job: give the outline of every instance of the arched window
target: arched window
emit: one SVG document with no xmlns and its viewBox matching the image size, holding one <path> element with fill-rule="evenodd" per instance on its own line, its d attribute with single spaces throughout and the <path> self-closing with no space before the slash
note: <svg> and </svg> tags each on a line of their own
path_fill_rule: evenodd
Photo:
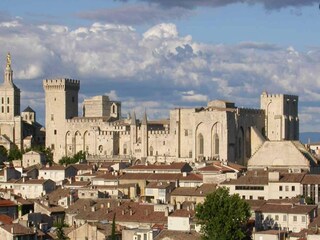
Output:
<svg viewBox="0 0 320 240">
<path fill-rule="evenodd" d="M 153 148 L 154 147 L 150 146 L 149 153 L 150 156 L 153 156 Z"/>
<path fill-rule="evenodd" d="M 214 155 L 219 155 L 219 137 L 217 133 L 215 134 L 214 134 L 213 138 L 214 146 L 213 151 L 214 149 Z"/>
<path fill-rule="evenodd" d="M 198 141 L 199 151 L 199 155 L 203 155 L 204 153 L 204 139 L 202 134 L 200 133 L 198 136 Z"/>
<path fill-rule="evenodd" d="M 116 106 L 114 104 L 112 107 L 112 113 L 116 113 Z"/>
<path fill-rule="evenodd" d="M 125 143 L 123 146 L 123 154 L 126 155 L 127 153 L 127 145 Z"/>
</svg>

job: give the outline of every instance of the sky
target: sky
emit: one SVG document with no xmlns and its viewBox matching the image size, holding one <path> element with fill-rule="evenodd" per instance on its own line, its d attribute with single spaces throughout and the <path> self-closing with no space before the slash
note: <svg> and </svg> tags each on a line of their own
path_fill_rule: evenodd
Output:
<svg viewBox="0 0 320 240">
<path fill-rule="evenodd" d="M 79 108 L 85 98 L 105 94 L 113 100 L 121 101 L 123 117 L 134 110 L 139 117 L 146 111 L 149 119 L 168 118 L 170 109 L 178 107 L 197 107 L 206 106 L 207 102 L 214 99 L 233 101 L 238 107 L 259 108 L 260 94 L 264 91 L 271 93 L 282 93 L 299 95 L 300 132 L 313 131 L 320 132 L 319 124 L 320 96 L 320 17 L 319 2 L 311 0 L 122 0 L 42 0 L 0 0 L 0 67 L 4 71 L 7 51 L 11 53 L 15 84 L 21 89 L 21 110 L 28 106 L 36 110 L 38 121 L 44 125 L 44 92 L 42 86 L 42 79 L 61 78 L 66 77 L 80 80 Z"/>
</svg>

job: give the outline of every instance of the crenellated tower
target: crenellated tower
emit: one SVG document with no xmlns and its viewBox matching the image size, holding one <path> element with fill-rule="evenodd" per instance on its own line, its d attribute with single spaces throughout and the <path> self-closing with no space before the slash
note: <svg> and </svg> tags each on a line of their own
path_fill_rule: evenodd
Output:
<svg viewBox="0 0 320 240">
<path fill-rule="evenodd" d="M 45 91 L 46 123 L 46 147 L 52 148 L 54 155 L 54 160 L 58 161 L 61 157 L 66 155 L 65 142 L 66 135 L 67 130 L 65 126 L 66 119 L 70 119 L 78 116 L 78 94 L 80 87 L 80 81 L 71 79 L 53 79 L 51 80 L 43 80 L 43 86 Z"/>
<path fill-rule="evenodd" d="M 261 96 L 261 109 L 265 110 L 265 136 L 270 140 L 274 140 L 278 141 L 283 140 L 299 140 L 299 128 L 298 105 L 298 96 L 293 95 L 279 94 L 268 94 L 267 92 L 263 92 Z"/>
</svg>

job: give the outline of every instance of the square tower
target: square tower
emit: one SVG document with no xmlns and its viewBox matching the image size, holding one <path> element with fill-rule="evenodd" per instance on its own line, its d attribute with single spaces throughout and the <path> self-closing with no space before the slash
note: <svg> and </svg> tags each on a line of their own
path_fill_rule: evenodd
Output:
<svg viewBox="0 0 320 240">
<path fill-rule="evenodd" d="M 261 109 L 265 110 L 265 134 L 268 139 L 277 141 L 284 140 L 299 140 L 299 129 L 298 106 L 298 96 L 293 95 L 279 94 L 268 94 L 267 92 L 263 92 L 261 96 Z"/>
<path fill-rule="evenodd" d="M 80 81 L 76 80 L 68 79 L 54 79 L 50 80 L 44 80 L 43 85 L 45 92 L 46 123 L 46 146 L 52 149 L 54 154 L 54 158 L 56 161 L 65 155 L 65 151 L 64 147 L 65 143 L 65 130 L 66 120 L 78 116 L 78 94 L 80 87 Z"/>
</svg>

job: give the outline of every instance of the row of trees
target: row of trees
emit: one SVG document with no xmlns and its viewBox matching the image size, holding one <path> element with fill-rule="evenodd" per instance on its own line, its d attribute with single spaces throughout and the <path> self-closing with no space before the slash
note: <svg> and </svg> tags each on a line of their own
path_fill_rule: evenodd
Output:
<svg viewBox="0 0 320 240">
<path fill-rule="evenodd" d="M 46 161 L 50 164 L 52 164 L 53 160 L 53 154 L 50 148 L 46 148 L 43 146 L 37 145 L 39 146 L 34 146 L 30 148 L 20 150 L 17 146 L 15 146 L 8 151 L 7 149 L 2 146 L 0 146 L 0 155 L 2 159 L 6 159 L 8 161 L 17 160 L 21 160 L 23 154 L 29 151 L 34 151 L 45 154 L 46 158 Z"/>
<path fill-rule="evenodd" d="M 67 165 L 74 164 L 80 162 L 82 162 L 86 160 L 86 153 L 82 151 L 80 151 L 71 157 L 66 156 L 62 157 L 59 161 L 59 164 L 63 165 Z"/>
</svg>

